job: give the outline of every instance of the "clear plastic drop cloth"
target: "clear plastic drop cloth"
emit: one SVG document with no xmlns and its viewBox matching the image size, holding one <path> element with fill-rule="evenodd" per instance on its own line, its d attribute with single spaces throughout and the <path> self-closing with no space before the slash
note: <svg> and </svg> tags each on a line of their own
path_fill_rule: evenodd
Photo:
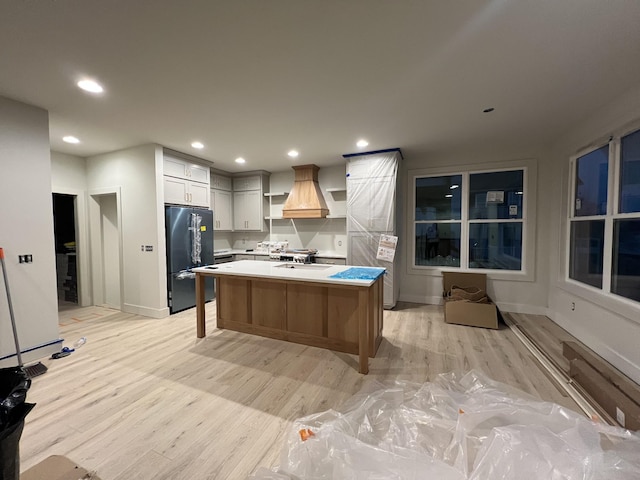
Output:
<svg viewBox="0 0 640 480">
<path fill-rule="evenodd" d="M 280 465 L 272 470 L 261 468 L 248 478 L 265 480 L 296 479 L 372 479 L 505 480 L 509 479 L 606 480 L 640 479 L 640 434 L 595 422 L 580 414 L 557 404 L 541 401 L 512 387 L 494 381 L 476 370 L 463 374 L 442 374 L 432 382 L 421 384 L 399 381 L 385 385 L 373 380 L 337 410 L 330 410 L 300 418 L 294 422 L 281 453 Z"/>
</svg>

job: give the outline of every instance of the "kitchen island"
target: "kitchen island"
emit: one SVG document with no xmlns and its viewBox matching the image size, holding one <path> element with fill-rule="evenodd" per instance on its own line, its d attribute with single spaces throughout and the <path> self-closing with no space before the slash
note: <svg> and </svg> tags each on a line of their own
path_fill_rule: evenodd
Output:
<svg viewBox="0 0 640 480">
<path fill-rule="evenodd" d="M 384 269 L 330 265 L 269 262 L 243 260 L 210 267 L 195 268 L 196 282 L 197 338 L 205 337 L 204 280 L 207 276 L 214 276 L 216 284 L 217 327 L 359 355 L 359 373 L 368 374 L 368 356 L 374 357 L 382 339 L 383 315 L 383 283 Z"/>
</svg>

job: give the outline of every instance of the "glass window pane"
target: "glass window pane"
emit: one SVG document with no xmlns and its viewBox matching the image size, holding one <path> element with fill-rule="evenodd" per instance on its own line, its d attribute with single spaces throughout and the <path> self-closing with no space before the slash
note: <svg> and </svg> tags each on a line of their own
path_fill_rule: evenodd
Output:
<svg viewBox="0 0 640 480">
<path fill-rule="evenodd" d="M 473 223 L 469 225 L 469 268 L 499 269 L 506 270 L 521 270 L 522 258 L 522 222 L 510 222 L 508 223 Z"/>
<path fill-rule="evenodd" d="M 620 204 L 619 213 L 640 212 L 640 130 L 637 131 L 622 138 L 621 145 L 621 167 L 620 190 Z"/>
<path fill-rule="evenodd" d="M 442 266 L 447 266 L 460 267 L 460 249 L 461 227 L 461 223 L 416 223 L 415 252 L 415 265 Z"/>
<path fill-rule="evenodd" d="M 591 221 L 574 221 L 571 225 L 570 254 L 570 278 L 595 287 L 602 288 L 603 260 L 604 232 L 605 220 L 595 220 Z"/>
<path fill-rule="evenodd" d="M 508 171 L 474 174 L 470 174 L 469 219 L 499 219 L 522 218 L 523 182 L 523 169 L 514 171 Z"/>
<path fill-rule="evenodd" d="M 612 263 L 612 292 L 633 300 L 640 301 L 640 219 L 631 219 L 629 220 L 620 220 L 614 222 L 614 243 Z"/>
<path fill-rule="evenodd" d="M 430 177 L 420 178 L 416 179 L 416 199 L 415 220 L 457 220 L 461 219 L 461 193 L 462 175 L 454 175 L 452 176 Z"/>
<path fill-rule="evenodd" d="M 608 170 L 609 149 L 608 145 L 578 158 L 576 167 L 575 190 L 575 197 L 574 201 L 575 209 L 575 216 L 583 216 L 602 215 L 606 214 L 607 206 Z"/>
</svg>

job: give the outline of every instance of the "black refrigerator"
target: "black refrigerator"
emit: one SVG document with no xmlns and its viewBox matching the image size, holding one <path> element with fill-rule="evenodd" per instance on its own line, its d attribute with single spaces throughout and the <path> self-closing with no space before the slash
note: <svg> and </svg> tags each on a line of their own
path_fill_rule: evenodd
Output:
<svg viewBox="0 0 640 480">
<path fill-rule="evenodd" d="M 165 213 L 168 302 L 171 314 L 190 308 L 195 307 L 195 274 L 190 270 L 195 267 L 210 265 L 214 264 L 213 243 L 213 212 L 209 209 L 173 206 L 165 206 Z M 205 282 L 205 301 L 211 301 L 214 296 L 214 286 L 213 277 L 206 277 Z"/>
</svg>

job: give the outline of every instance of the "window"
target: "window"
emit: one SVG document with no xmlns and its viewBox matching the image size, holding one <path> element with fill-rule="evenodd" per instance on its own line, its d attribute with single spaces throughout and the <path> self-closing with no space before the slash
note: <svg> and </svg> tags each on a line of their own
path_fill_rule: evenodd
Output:
<svg viewBox="0 0 640 480">
<path fill-rule="evenodd" d="M 526 168 L 458 173 L 445 175 L 417 175 L 413 177 L 414 201 L 414 268 L 427 267 L 454 267 L 468 269 L 497 270 L 522 272 L 526 215 L 524 208 Z"/>
<path fill-rule="evenodd" d="M 415 186 L 415 264 L 433 266 L 460 266 L 461 229 L 461 218 L 462 212 L 461 193 L 462 175 L 417 178 Z"/>
<path fill-rule="evenodd" d="M 612 138 L 609 143 L 575 158 L 572 164 L 572 205 L 569 222 L 569 235 L 568 278 L 577 282 L 636 301 L 640 301 L 640 129 L 624 136 Z"/>
</svg>

